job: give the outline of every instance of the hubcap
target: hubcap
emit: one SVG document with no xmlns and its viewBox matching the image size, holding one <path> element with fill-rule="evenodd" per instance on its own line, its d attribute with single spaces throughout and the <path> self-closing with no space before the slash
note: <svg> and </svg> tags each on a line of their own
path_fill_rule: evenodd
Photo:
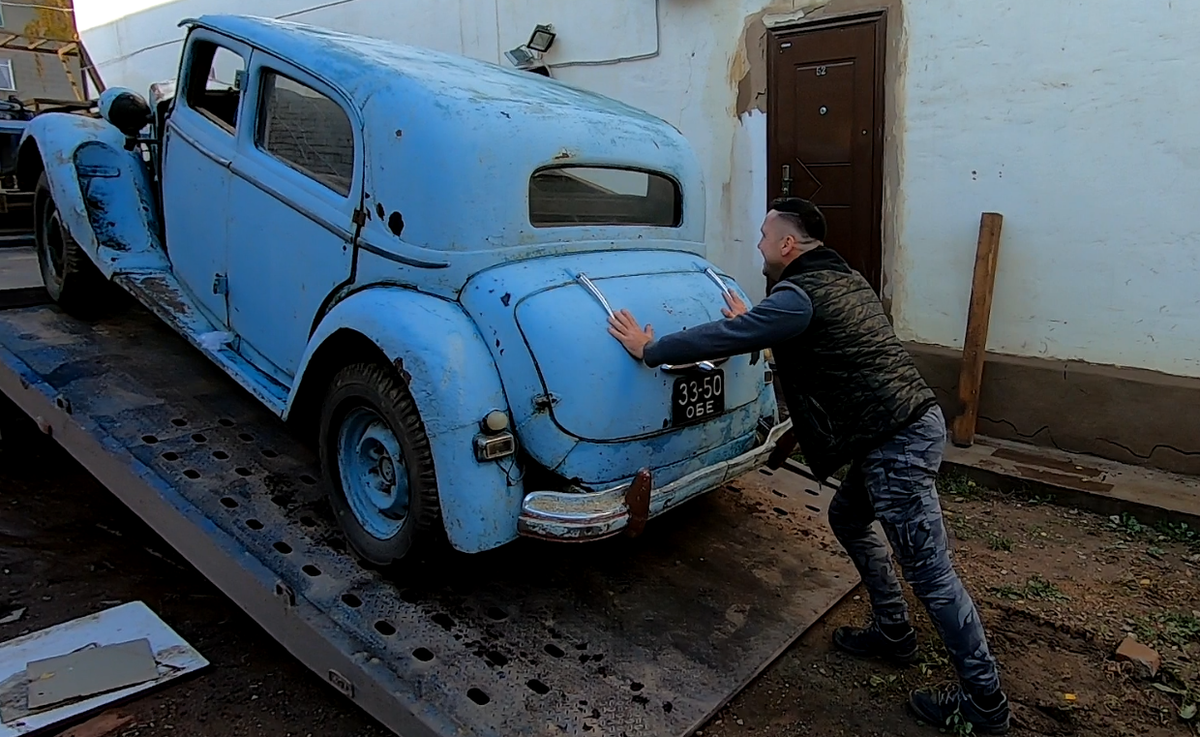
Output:
<svg viewBox="0 0 1200 737">
<path fill-rule="evenodd" d="M 340 480 L 347 501 L 356 519 L 367 533 L 380 540 L 389 539 L 400 531 L 408 514 L 410 501 L 408 475 L 400 443 L 388 425 L 375 410 L 360 406 L 350 411 L 343 420 L 338 432 L 337 461 Z"/>
</svg>

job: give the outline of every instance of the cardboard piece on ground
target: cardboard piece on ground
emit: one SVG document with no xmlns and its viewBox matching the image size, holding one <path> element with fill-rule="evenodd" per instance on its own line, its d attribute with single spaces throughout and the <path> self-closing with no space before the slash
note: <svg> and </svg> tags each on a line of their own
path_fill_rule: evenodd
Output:
<svg viewBox="0 0 1200 737">
<path fill-rule="evenodd" d="M 16 737 L 44 729 L 58 723 L 86 715 L 108 704 L 151 689 L 208 665 L 208 661 L 160 619 L 143 602 L 132 602 L 4 642 L 0 646 L 0 737 Z M 39 711 L 28 708 L 29 682 L 26 667 L 27 663 L 144 639 L 148 640 L 156 665 L 157 676 L 153 679 L 101 694 L 89 696 Z"/>
<path fill-rule="evenodd" d="M 80 650 L 70 654 L 31 662 L 26 665 L 26 675 L 28 682 L 28 706 L 30 710 L 39 710 L 52 705 L 86 696 L 100 694 L 152 680 L 158 677 L 156 662 L 148 638 L 128 642 Z"/>
</svg>

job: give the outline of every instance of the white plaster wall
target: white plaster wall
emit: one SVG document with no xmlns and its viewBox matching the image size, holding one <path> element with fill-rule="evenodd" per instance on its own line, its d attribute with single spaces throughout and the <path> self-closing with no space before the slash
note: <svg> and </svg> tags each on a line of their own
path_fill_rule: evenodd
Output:
<svg viewBox="0 0 1200 737">
<path fill-rule="evenodd" d="M 991 209 L 1005 216 L 988 346 L 995 352 L 1143 367 L 1181 375 L 1200 376 L 1200 166 L 1200 90 L 1194 78 L 1200 63 L 1200 3 L 1158 0 L 1130 4 L 1113 0 L 1065 0 L 1037 4 L 1036 13 L 1019 2 L 981 3 L 962 0 L 923 0 L 907 5 L 908 44 L 902 214 L 893 275 L 897 328 L 903 338 L 948 346 L 961 346 L 980 212 Z"/>
</svg>

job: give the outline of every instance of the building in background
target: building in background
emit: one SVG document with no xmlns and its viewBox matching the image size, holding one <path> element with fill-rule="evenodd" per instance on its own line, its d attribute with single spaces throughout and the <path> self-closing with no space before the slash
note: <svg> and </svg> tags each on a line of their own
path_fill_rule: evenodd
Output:
<svg viewBox="0 0 1200 737">
<path fill-rule="evenodd" d="M 22 100 L 46 99 L 55 100 L 77 100 L 87 97 L 87 85 L 81 73 L 80 55 L 76 43 L 72 4 L 70 0 L 0 0 L 0 99 L 9 99 L 10 95 Z"/>
<path fill-rule="evenodd" d="M 1192 121 L 1200 117 L 1200 90 L 1190 73 L 1200 62 L 1192 31 L 1200 26 L 1200 3 L 1106 0 L 968 2 L 964 0 L 353 0 L 257 0 L 251 12 L 437 48 L 507 65 L 538 23 L 552 25 L 557 38 L 542 60 L 554 78 L 640 106 L 677 126 L 694 145 L 706 173 L 708 255 L 759 296 L 764 288 L 754 244 L 768 198 L 788 193 L 814 198 L 830 216 L 829 242 L 869 276 L 951 415 L 981 211 L 999 211 L 1004 217 L 979 431 L 1189 473 L 1200 473 L 1200 228 L 1192 207 L 1200 198 L 1200 150 Z M 244 0 L 76 0 L 80 32 L 106 83 L 138 88 L 175 76 L 185 16 L 247 10 Z"/>
</svg>

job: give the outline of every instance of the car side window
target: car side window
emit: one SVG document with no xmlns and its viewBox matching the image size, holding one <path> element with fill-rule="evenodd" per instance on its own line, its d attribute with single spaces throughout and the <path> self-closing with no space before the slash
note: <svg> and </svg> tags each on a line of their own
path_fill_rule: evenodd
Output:
<svg viewBox="0 0 1200 737">
<path fill-rule="evenodd" d="M 217 44 L 206 41 L 198 41 L 193 46 L 187 90 L 187 105 L 230 133 L 235 133 L 237 126 L 243 79 L 245 78 L 246 63 L 241 55 Z"/>
<path fill-rule="evenodd" d="M 263 77 L 262 100 L 259 107 L 258 147 L 297 170 L 344 196 L 349 196 L 353 179 L 355 156 L 353 131 L 350 119 L 338 103 L 324 94 L 275 72 L 265 71 Z"/>
</svg>

